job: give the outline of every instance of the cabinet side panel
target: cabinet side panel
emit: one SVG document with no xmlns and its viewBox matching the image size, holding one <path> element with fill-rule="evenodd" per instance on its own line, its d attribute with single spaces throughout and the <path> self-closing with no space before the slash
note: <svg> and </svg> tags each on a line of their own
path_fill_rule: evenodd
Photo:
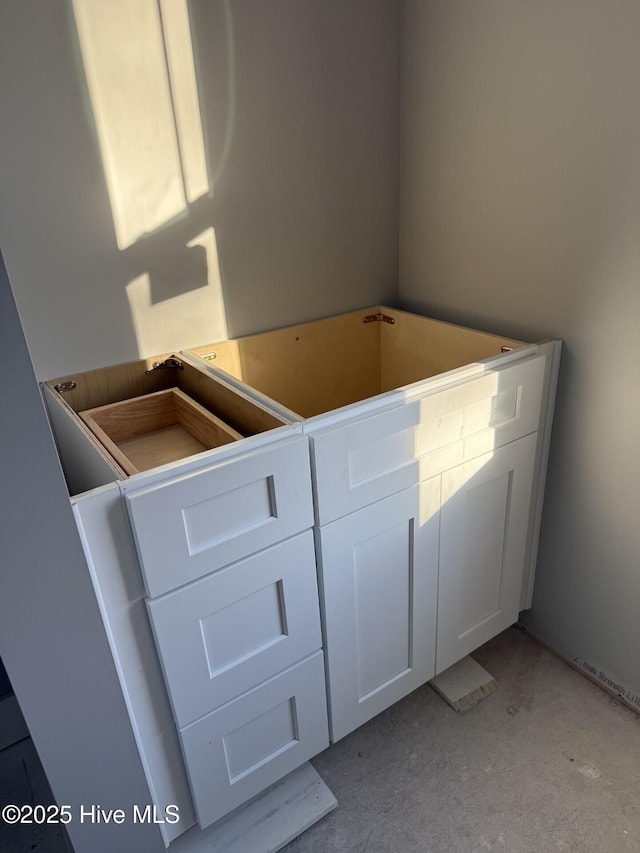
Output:
<svg viewBox="0 0 640 853">
<path fill-rule="evenodd" d="M 531 609 L 536 568 L 548 462 L 562 346 L 562 341 L 555 340 L 546 342 L 540 345 L 540 351 L 546 355 L 546 365 L 538 431 L 538 442 L 535 461 L 531 512 L 528 535 L 527 555 L 521 593 L 520 610 Z"/>
<path fill-rule="evenodd" d="M 45 385 L 43 389 L 44 397 L 68 487 L 72 495 L 91 490 L 116 481 L 120 472 L 110 465 L 103 450 L 85 427 L 74 418 L 69 416 L 65 406 L 57 397 L 57 393 Z"/>
<path fill-rule="evenodd" d="M 160 812 L 169 804 L 178 806 L 181 820 L 175 824 L 161 824 L 161 829 L 166 845 L 196 822 L 174 723 L 145 608 L 144 590 L 128 522 L 117 485 L 82 497 L 76 500 L 73 508 L 94 586 L 141 757 L 155 804 Z"/>
</svg>

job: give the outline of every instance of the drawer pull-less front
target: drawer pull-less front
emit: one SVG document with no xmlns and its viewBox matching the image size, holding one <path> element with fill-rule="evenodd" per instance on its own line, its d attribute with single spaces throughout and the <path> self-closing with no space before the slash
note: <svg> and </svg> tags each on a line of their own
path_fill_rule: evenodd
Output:
<svg viewBox="0 0 640 853">
<path fill-rule="evenodd" d="M 123 486 L 146 587 L 150 597 L 159 596 L 310 527 L 313 519 L 309 459 L 307 439 L 302 437 L 283 441 L 169 480 L 135 489 L 128 483 Z"/>
<path fill-rule="evenodd" d="M 323 655 L 319 652 L 196 722 L 179 730 L 184 755 L 199 823 L 202 828 L 209 825 L 293 770 L 328 746 L 328 734 Z"/>
<path fill-rule="evenodd" d="M 321 638 L 313 537 L 311 530 L 220 570 L 185 587 L 147 603 L 178 726 L 187 725 L 320 648 Z"/>
</svg>

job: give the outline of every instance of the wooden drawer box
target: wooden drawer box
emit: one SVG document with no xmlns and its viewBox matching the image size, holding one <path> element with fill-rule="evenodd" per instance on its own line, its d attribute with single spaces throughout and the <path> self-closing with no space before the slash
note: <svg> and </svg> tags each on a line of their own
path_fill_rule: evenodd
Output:
<svg viewBox="0 0 640 853">
<path fill-rule="evenodd" d="M 107 451 L 129 476 L 239 439 L 243 436 L 193 400 L 177 387 L 161 391 L 80 412 L 80 416 L 100 441 Z"/>
<path fill-rule="evenodd" d="M 173 355 L 99 369 L 45 382 L 44 390 L 71 493 L 76 494 L 117 479 L 125 480 L 130 476 L 189 458 L 194 455 L 285 426 L 292 421 L 271 411 L 269 407 L 243 393 L 220 377 L 213 377 L 182 356 Z"/>
</svg>

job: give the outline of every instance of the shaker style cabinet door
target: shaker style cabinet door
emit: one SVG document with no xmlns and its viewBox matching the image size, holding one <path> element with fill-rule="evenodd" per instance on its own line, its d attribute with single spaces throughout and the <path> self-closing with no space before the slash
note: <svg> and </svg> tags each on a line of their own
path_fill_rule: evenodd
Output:
<svg viewBox="0 0 640 853">
<path fill-rule="evenodd" d="M 442 474 L 442 503 L 440 521 L 440 555 L 438 609 L 438 630 L 436 672 L 440 673 L 517 621 L 525 557 L 536 440 L 534 433 L 452 469 Z"/>
<path fill-rule="evenodd" d="M 326 638 L 325 648 L 329 688 L 330 727 L 333 742 L 340 739 L 434 676 L 435 659 L 438 535 L 439 477 L 413 487 L 319 529 Z"/>
</svg>

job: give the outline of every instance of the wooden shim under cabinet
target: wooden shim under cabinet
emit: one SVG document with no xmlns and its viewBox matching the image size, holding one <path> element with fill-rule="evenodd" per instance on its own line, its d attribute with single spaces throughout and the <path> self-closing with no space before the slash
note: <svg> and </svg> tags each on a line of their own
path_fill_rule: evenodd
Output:
<svg viewBox="0 0 640 853">
<path fill-rule="evenodd" d="M 127 474 L 131 475 L 176 460 L 235 441 L 243 436 L 189 397 L 177 388 L 165 390 L 87 410 L 78 414 Z"/>
</svg>

